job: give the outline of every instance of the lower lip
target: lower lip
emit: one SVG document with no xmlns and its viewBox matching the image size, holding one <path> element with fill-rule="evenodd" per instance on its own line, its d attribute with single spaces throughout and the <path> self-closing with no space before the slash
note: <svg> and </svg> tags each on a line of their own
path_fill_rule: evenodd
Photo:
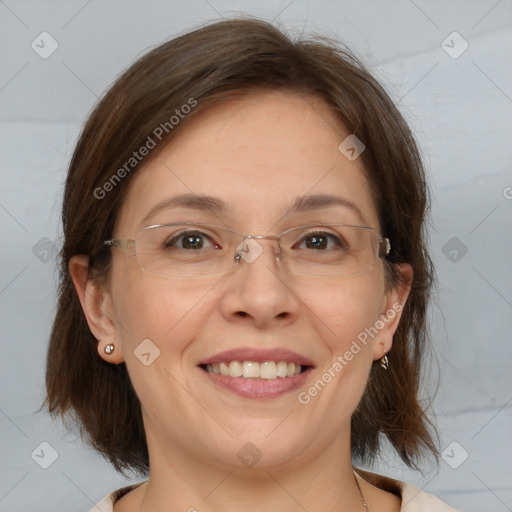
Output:
<svg viewBox="0 0 512 512">
<path fill-rule="evenodd" d="M 272 380 L 262 379 L 249 379 L 241 377 L 230 377 L 200 369 L 214 384 L 237 394 L 245 398 L 254 398 L 259 399 L 276 398 L 299 388 L 303 386 L 313 368 L 310 367 L 300 374 L 292 377 L 277 378 Z"/>
</svg>

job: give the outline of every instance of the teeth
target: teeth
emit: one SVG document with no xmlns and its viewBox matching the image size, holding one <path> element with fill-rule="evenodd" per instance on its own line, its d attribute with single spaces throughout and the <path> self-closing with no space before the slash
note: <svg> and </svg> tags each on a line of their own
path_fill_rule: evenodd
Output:
<svg viewBox="0 0 512 512">
<path fill-rule="evenodd" d="M 246 378 L 256 378 L 260 377 L 260 364 L 256 362 L 247 361 L 243 361 L 243 377 Z"/>
<path fill-rule="evenodd" d="M 274 380 L 278 378 L 292 377 L 301 373 L 302 367 L 292 362 L 280 361 L 268 361 L 261 363 L 250 361 L 232 361 L 205 365 L 208 372 L 233 377 L 254 378 L 270 380 Z"/>
<path fill-rule="evenodd" d="M 229 374 L 229 366 L 225 363 L 223 362 L 219 364 L 220 370 L 220 374 L 226 376 L 230 375 Z"/>
<path fill-rule="evenodd" d="M 287 368 L 288 366 L 286 362 L 284 361 L 279 361 L 277 365 L 277 376 L 283 378 L 287 376 Z"/>
<path fill-rule="evenodd" d="M 231 361 L 229 364 L 229 375 L 233 377 L 241 377 L 243 374 L 243 364 L 237 361 Z"/>
<path fill-rule="evenodd" d="M 275 362 L 271 361 L 272 362 L 264 362 L 260 364 L 260 378 L 265 379 L 272 380 L 277 378 L 277 366 Z"/>
</svg>

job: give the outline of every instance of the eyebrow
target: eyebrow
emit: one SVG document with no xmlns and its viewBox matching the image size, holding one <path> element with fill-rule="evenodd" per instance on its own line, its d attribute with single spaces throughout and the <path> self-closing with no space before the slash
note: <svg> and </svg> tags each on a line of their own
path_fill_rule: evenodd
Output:
<svg viewBox="0 0 512 512">
<path fill-rule="evenodd" d="M 314 195 L 307 195 L 296 199 L 289 211 L 290 213 L 311 211 L 334 206 L 342 206 L 352 210 L 366 226 L 367 222 L 361 210 L 355 203 L 344 197 L 335 195 L 321 194 L 316 194 Z"/>
<path fill-rule="evenodd" d="M 170 197 L 160 202 L 153 207 L 144 218 L 141 224 L 143 224 L 149 219 L 162 211 L 177 208 L 187 208 L 202 211 L 208 211 L 215 214 L 225 213 L 227 209 L 225 202 L 213 196 L 188 193 Z M 288 210 L 288 214 L 293 213 L 299 213 L 312 211 L 333 206 L 342 206 L 352 210 L 366 226 L 367 223 L 361 210 L 355 203 L 344 197 L 335 195 L 321 194 L 313 194 L 300 197 L 296 199 Z"/>
<path fill-rule="evenodd" d="M 190 193 L 173 196 L 162 201 L 153 207 L 144 218 L 141 224 L 145 223 L 149 219 L 161 211 L 176 208 L 185 208 L 194 209 L 200 211 L 209 211 L 215 214 L 223 213 L 226 209 L 225 203 L 223 201 L 212 196 L 204 195 L 198 195 Z"/>
</svg>

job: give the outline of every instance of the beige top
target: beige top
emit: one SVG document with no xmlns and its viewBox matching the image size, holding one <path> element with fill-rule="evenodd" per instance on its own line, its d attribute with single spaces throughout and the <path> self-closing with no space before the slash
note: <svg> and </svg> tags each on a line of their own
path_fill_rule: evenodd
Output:
<svg viewBox="0 0 512 512">
<path fill-rule="evenodd" d="M 382 489 L 395 494 L 401 498 L 402 503 L 400 512 L 457 512 L 456 510 L 435 497 L 410 484 L 367 472 L 358 469 L 357 473 L 364 477 L 365 480 Z M 136 484 L 119 489 L 107 496 L 91 509 L 90 512 L 113 512 L 113 507 L 114 503 L 126 494 L 144 482 Z"/>
</svg>

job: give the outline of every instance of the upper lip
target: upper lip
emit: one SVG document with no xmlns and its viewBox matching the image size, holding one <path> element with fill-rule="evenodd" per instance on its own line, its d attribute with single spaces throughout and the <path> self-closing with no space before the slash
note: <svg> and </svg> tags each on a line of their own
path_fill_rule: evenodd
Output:
<svg viewBox="0 0 512 512">
<path fill-rule="evenodd" d="M 268 361 L 281 361 L 292 362 L 298 365 L 305 366 L 314 366 L 314 363 L 308 358 L 288 349 L 283 348 L 269 349 L 241 348 L 236 348 L 225 351 L 219 353 L 201 360 L 197 365 L 214 364 L 223 362 L 238 361 L 250 361 L 262 363 Z"/>
</svg>

